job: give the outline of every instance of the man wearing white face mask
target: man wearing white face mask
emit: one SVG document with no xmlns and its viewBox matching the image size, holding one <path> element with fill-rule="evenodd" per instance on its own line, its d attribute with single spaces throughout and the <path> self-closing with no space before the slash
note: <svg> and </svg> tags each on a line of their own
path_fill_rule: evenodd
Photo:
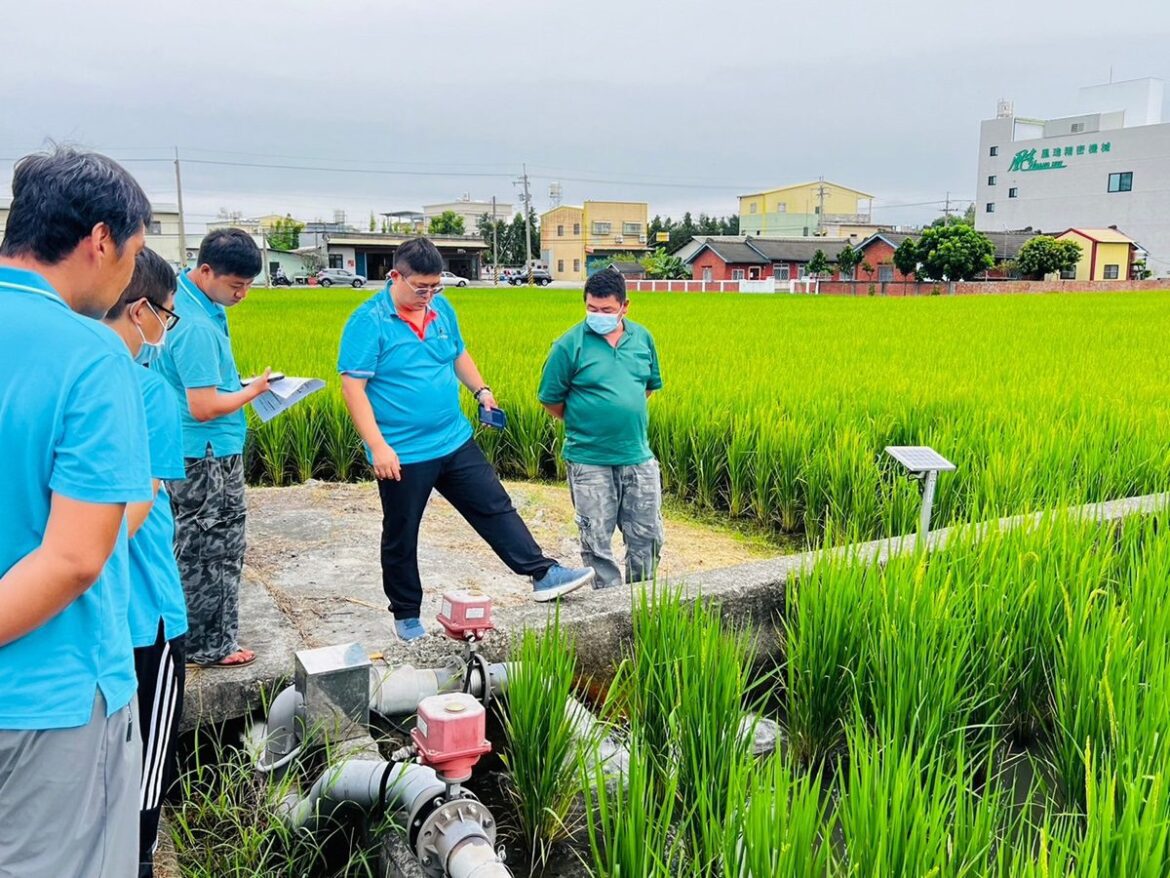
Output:
<svg viewBox="0 0 1170 878">
<path fill-rule="evenodd" d="M 151 504 L 139 504 L 128 509 L 133 536 L 129 543 L 130 597 L 129 618 L 138 684 L 138 701 L 143 758 L 139 800 L 140 814 L 138 878 L 151 878 L 162 801 L 176 774 L 176 736 L 182 711 L 185 677 L 185 636 L 188 626 L 185 598 L 173 549 L 174 524 L 170 502 L 161 482 L 185 479 L 180 408 L 177 395 L 164 379 L 147 367 L 164 348 L 168 331 L 180 321 L 173 310 L 177 279 L 169 264 L 159 255 L 145 248 L 138 254 L 132 279 L 103 322 L 117 333 L 141 368 L 135 369 L 143 397 L 147 425 L 150 471 L 156 500 Z"/>
<path fill-rule="evenodd" d="M 554 343 L 545 363 L 538 391 L 538 398 L 552 416 L 565 422 L 564 456 L 568 466 L 568 480 L 580 533 L 583 563 L 596 569 L 595 589 L 621 585 L 623 572 L 613 557 L 612 540 L 615 529 L 621 531 L 626 549 L 625 572 L 626 582 L 644 581 L 654 575 L 664 537 L 661 516 L 661 481 L 659 467 L 648 444 L 648 397 L 663 386 L 656 349 L 650 331 L 626 318 L 629 306 L 623 275 L 608 268 L 591 276 L 585 286 L 586 317 Z"/>
</svg>

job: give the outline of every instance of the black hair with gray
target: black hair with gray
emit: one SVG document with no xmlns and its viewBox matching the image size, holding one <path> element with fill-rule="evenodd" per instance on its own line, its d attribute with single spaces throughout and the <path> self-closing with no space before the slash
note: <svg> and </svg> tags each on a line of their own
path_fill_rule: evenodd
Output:
<svg viewBox="0 0 1170 878">
<path fill-rule="evenodd" d="M 128 285 L 116 303 L 107 313 L 106 318 L 112 320 L 119 318 L 127 307 L 144 298 L 155 307 L 165 307 L 167 302 L 175 292 L 177 287 L 177 279 L 174 269 L 163 257 L 148 248 L 144 248 L 136 257 L 134 272 Z"/>
<path fill-rule="evenodd" d="M 584 298 L 615 298 L 619 304 L 625 303 L 627 299 L 626 286 L 624 276 L 616 268 L 612 267 L 607 269 L 598 271 L 588 278 L 584 287 Z"/>
<path fill-rule="evenodd" d="M 262 255 L 258 246 L 248 233 L 239 228 L 215 229 L 208 233 L 201 242 L 197 258 L 197 266 L 208 265 L 216 276 L 233 276 L 251 280 L 261 272 L 263 265 Z"/>
<path fill-rule="evenodd" d="M 405 275 L 438 275 L 443 269 L 442 257 L 435 245 L 428 239 L 424 237 L 416 237 L 407 241 L 397 248 L 394 255 L 394 269 Z"/>
<path fill-rule="evenodd" d="M 123 167 L 105 155 L 58 145 L 49 151 L 24 156 L 15 165 L 12 184 L 12 200 L 3 240 L 0 244 L 0 257 L 30 257 L 46 265 L 55 265 L 66 259 L 98 224 L 106 225 L 120 254 L 124 244 L 151 221 L 150 202 L 139 184 Z"/>
</svg>

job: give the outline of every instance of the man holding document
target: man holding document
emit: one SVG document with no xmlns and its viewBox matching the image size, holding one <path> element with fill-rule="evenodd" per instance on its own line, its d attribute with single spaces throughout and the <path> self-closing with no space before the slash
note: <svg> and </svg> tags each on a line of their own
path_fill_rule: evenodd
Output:
<svg viewBox="0 0 1170 878">
<path fill-rule="evenodd" d="M 410 642 L 426 635 L 420 619 L 422 592 L 417 553 L 420 522 L 433 489 L 439 491 L 515 573 L 532 577 L 534 600 L 549 601 L 592 582 L 594 572 L 588 568 L 567 569 L 544 555 L 520 517 L 488 461 L 473 440 L 471 426 L 459 406 L 459 386 L 464 385 L 480 405 L 485 420 L 503 426 L 494 397 L 464 345 L 455 311 L 441 295 L 442 256 L 429 240 L 416 237 L 396 249 L 390 283 L 354 312 L 343 331 L 338 362 L 344 398 L 377 477 L 383 512 L 381 555 L 383 583 L 399 638 Z"/>
<path fill-rule="evenodd" d="M 243 301 L 262 266 L 261 253 L 249 234 L 235 228 L 211 231 L 201 242 L 197 267 L 179 275 L 174 311 L 182 318 L 169 335 L 164 349 L 151 366 L 176 390 L 181 403 L 186 480 L 168 483 L 175 520 L 175 551 L 188 608 L 187 660 L 191 664 L 208 667 L 235 667 L 253 662 L 256 654 L 238 644 L 238 595 L 245 548 L 245 480 L 243 456 L 246 434 L 244 407 L 269 390 L 269 370 L 243 388 L 233 355 L 225 309 Z"/>
</svg>

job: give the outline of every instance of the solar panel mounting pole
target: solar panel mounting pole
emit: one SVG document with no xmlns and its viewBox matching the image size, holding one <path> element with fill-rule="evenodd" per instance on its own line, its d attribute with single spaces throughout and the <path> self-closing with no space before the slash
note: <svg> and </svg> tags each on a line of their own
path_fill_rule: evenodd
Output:
<svg viewBox="0 0 1170 878">
<path fill-rule="evenodd" d="M 918 541 L 922 545 L 930 531 L 930 525 L 938 473 L 944 471 L 955 471 L 955 465 L 928 446 L 890 446 L 885 448 L 885 452 L 904 468 L 909 478 L 919 482 L 922 495 L 922 506 L 920 511 Z"/>
<path fill-rule="evenodd" d="M 922 490 L 922 504 L 920 516 L 920 525 L 919 529 L 920 539 L 924 540 L 929 532 L 938 470 L 929 470 L 923 475 Z"/>
</svg>

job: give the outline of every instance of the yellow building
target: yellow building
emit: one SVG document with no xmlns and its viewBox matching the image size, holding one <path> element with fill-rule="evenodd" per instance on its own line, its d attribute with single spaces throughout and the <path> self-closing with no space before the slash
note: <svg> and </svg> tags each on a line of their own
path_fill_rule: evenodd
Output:
<svg viewBox="0 0 1170 878">
<path fill-rule="evenodd" d="M 647 244 L 648 204 L 643 202 L 586 201 L 580 206 L 559 206 L 541 215 L 541 257 L 556 280 L 584 280 L 598 264 L 623 253 L 644 251 L 652 245 Z"/>
<path fill-rule="evenodd" d="M 1084 281 L 1111 280 L 1129 280 L 1137 246 L 1133 240 L 1115 229 L 1084 229 L 1072 228 L 1055 237 L 1059 240 L 1073 240 L 1081 246 L 1081 257 L 1074 273 L 1061 274 L 1063 278 Z"/>
<path fill-rule="evenodd" d="M 739 196 L 739 234 L 758 236 L 809 236 L 826 233 L 826 227 L 856 226 L 870 227 L 873 195 L 828 181 L 814 181 Z"/>
</svg>

